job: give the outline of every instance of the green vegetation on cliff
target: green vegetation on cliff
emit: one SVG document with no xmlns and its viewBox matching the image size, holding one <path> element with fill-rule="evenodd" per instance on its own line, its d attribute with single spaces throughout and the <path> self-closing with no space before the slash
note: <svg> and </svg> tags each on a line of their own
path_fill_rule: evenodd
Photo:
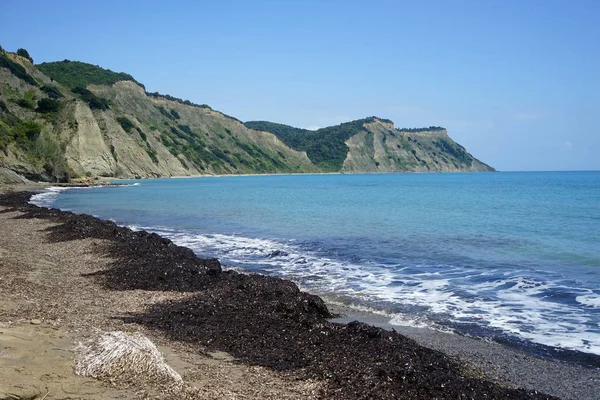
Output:
<svg viewBox="0 0 600 400">
<path fill-rule="evenodd" d="M 375 121 L 377 117 L 371 117 L 313 131 L 292 127 L 287 125 L 279 124 L 266 121 L 250 121 L 245 123 L 246 126 L 252 129 L 269 132 L 274 134 L 282 140 L 285 144 L 298 151 L 306 151 L 307 155 L 312 162 L 326 172 L 335 172 L 341 169 L 349 149 L 345 143 L 348 139 L 363 130 L 364 124 Z"/>
<path fill-rule="evenodd" d="M 212 108 L 206 104 L 197 104 L 192 102 L 188 100 L 184 100 L 167 94 L 161 94 L 157 92 L 146 92 L 146 95 L 152 97 L 156 99 L 160 99 L 161 98 L 172 101 L 182 104 L 199 108 L 207 109 L 212 110 Z M 177 119 L 179 119 L 174 115 L 172 116 Z"/>
<path fill-rule="evenodd" d="M 5 152 L 8 145 L 14 142 L 25 148 L 38 137 L 41 131 L 42 127 L 41 125 L 33 121 L 23 121 L 18 118 L 11 115 L 12 116 L 3 116 L 0 120 L 0 150 Z"/>
<path fill-rule="evenodd" d="M 447 129 L 446 128 L 438 126 L 429 126 L 431 127 L 417 128 L 396 128 L 397 131 L 402 132 L 412 133 L 429 132 L 444 131 Z"/>
<path fill-rule="evenodd" d="M 38 86 L 37 81 L 30 75 L 26 72 L 25 68 L 16 62 L 12 61 L 4 52 L 0 52 L 0 68 L 7 68 L 13 75 L 29 84 L 34 86 Z"/>
<path fill-rule="evenodd" d="M 63 98 L 64 96 L 60 91 L 59 89 L 54 86 L 45 85 L 41 87 L 42 91 L 47 94 L 50 98 L 55 99 Z"/>
<path fill-rule="evenodd" d="M 46 114 L 58 112 L 62 106 L 61 102 L 50 98 L 44 98 L 39 101 L 37 105 L 36 111 L 42 113 Z"/>
<path fill-rule="evenodd" d="M 90 64 L 76 61 L 65 60 L 58 62 L 49 62 L 36 65 L 39 70 L 54 80 L 69 88 L 80 87 L 86 87 L 91 84 L 102 85 L 111 85 L 120 81 L 131 81 L 144 88 L 142 84 L 138 82 L 130 75 L 126 73 L 119 73 Z"/>
<path fill-rule="evenodd" d="M 214 111 L 209 105 L 205 104 L 200 104 L 194 103 L 188 100 L 184 100 L 167 94 L 162 94 L 158 92 L 146 92 L 146 95 L 155 99 L 163 99 L 179 103 L 185 105 L 198 108 Z M 218 111 L 215 111 L 226 117 L 236 121 L 242 123 L 240 120 L 234 117 Z M 172 114 L 173 119 L 177 119 L 181 118 L 178 115 Z M 170 118 L 169 115 L 163 112 L 164 115 Z M 166 111 L 163 107 L 163 111 L 167 112 Z M 171 110 L 172 113 L 175 110 Z"/>
<path fill-rule="evenodd" d="M 10 113 L 6 107 L 0 107 L 0 153 L 0 160 L 3 153 L 7 155 L 7 148 L 12 144 L 16 144 L 27 156 L 29 163 L 40 171 L 40 174 L 30 175 L 28 177 L 37 179 L 41 177 L 50 180 L 66 181 L 73 177 L 73 172 L 66 162 L 64 155 L 64 151 L 56 140 L 52 137 L 42 135 L 43 125 L 32 120 L 25 121 Z M 40 101 L 44 110 L 49 106 Z M 57 110 L 43 111 L 51 114 Z M 54 108 L 54 105 L 48 107 Z"/>
<path fill-rule="evenodd" d="M 19 48 L 16 53 L 18 55 L 27 59 L 32 63 L 33 63 L 33 59 L 29 54 L 27 50 L 23 48 Z"/>
<path fill-rule="evenodd" d="M 444 128 L 433 126 L 426 128 L 395 129 L 391 120 L 370 117 L 312 131 L 266 121 L 242 122 L 207 106 L 167 95 L 146 92 L 143 86 L 127 73 L 118 73 L 93 65 L 69 60 L 33 65 L 21 57 L 31 58 L 21 50 L 21 56 L 0 51 L 0 164 L 30 179 L 65 180 L 73 176 L 150 177 L 209 174 L 349 172 L 454 171 L 492 170 L 448 137 Z"/>
<path fill-rule="evenodd" d="M 285 156 L 253 143 L 244 141 L 235 135 L 227 128 L 220 129 L 211 133 L 196 130 L 185 124 L 177 124 L 161 131 L 160 136 L 162 144 L 177 158 L 183 157 L 200 170 L 213 170 L 224 174 L 231 169 L 239 171 L 259 173 L 280 172 L 299 172 L 285 162 Z"/>
<path fill-rule="evenodd" d="M 477 170 L 492 172 L 492 168 L 478 161 L 461 146 L 448 137 L 445 128 L 438 126 L 419 128 L 394 128 L 392 121 L 375 117 L 371 117 L 313 131 L 265 121 L 252 121 L 244 123 L 248 128 L 273 133 L 286 144 L 296 150 L 305 151 L 312 162 L 326 172 L 376 172 Z"/>
<path fill-rule="evenodd" d="M 469 166 L 471 166 L 473 162 L 473 157 L 468 153 L 464 147 L 450 140 L 446 139 L 439 139 L 441 140 L 434 141 L 434 145 L 442 152 L 444 152 L 452 156 L 461 162 Z"/>
<path fill-rule="evenodd" d="M 89 90 L 81 86 L 77 86 L 70 91 L 73 93 L 79 95 L 81 99 L 88 103 L 89 107 L 92 109 L 106 110 L 109 108 L 109 104 L 107 100 L 96 95 Z"/>
<path fill-rule="evenodd" d="M 291 147 L 297 149 L 301 147 L 301 144 L 308 139 L 302 137 L 304 136 L 308 137 L 311 133 L 315 132 L 306 129 L 296 128 L 288 125 L 265 121 L 249 121 L 244 123 L 245 126 L 251 129 L 273 133 L 285 143 Z"/>
</svg>

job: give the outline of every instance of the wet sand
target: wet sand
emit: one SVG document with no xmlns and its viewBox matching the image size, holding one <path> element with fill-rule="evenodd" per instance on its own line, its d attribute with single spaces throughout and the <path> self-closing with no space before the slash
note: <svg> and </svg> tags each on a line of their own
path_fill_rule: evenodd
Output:
<svg viewBox="0 0 600 400">
<path fill-rule="evenodd" d="M 29 194 L 17 193 L 0 198 L 0 285 L 0 338 L 27 337 L 30 349 L 50 342 L 49 356 L 63 361 L 42 361 L 20 349 L 15 339 L 0 343 L 0 396 L 20 390 L 36 390 L 47 398 L 65 398 L 73 389 L 61 390 L 71 384 L 79 388 L 75 398 L 143 398 L 160 392 L 161 388 L 144 385 L 115 386 L 73 375 L 71 361 L 73 345 L 99 330 L 141 331 L 165 349 L 168 360 L 190 385 L 202 388 L 202 398 L 280 398 L 387 399 L 480 398 L 545 399 L 554 396 L 566 399 L 596 399 L 600 389 L 599 370 L 562 362 L 544 360 L 489 342 L 427 330 L 406 328 L 397 333 L 360 323 L 333 323 L 328 320 L 331 316 L 320 298 L 299 291 L 294 284 L 280 279 L 222 270 L 217 260 L 200 260 L 188 249 L 182 248 L 157 235 L 133 231 L 92 217 L 35 207 L 26 203 Z M 372 316 L 351 314 L 349 318 L 372 322 Z M 85 394 L 84 389 L 97 390 L 99 394 Z"/>
</svg>

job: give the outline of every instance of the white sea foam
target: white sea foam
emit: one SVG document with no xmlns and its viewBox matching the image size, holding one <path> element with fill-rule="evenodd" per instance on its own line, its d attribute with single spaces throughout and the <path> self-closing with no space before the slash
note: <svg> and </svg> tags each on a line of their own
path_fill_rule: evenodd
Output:
<svg viewBox="0 0 600 400">
<path fill-rule="evenodd" d="M 592 353 L 600 355 L 600 333 L 588 331 L 591 321 L 574 305 L 551 301 L 543 296 L 546 291 L 562 288 L 556 283 L 496 272 L 454 267 L 440 268 L 434 271 L 412 267 L 393 269 L 370 262 L 351 262 L 325 256 L 318 251 L 305 248 L 296 242 L 218 234 L 193 234 L 166 228 L 143 228 L 171 238 L 176 244 L 191 248 L 198 253 L 217 256 L 225 263 L 278 275 L 294 280 L 303 288 L 318 294 L 329 293 L 355 300 L 357 304 L 382 304 L 405 308 L 408 312 L 394 311 L 385 313 L 392 325 L 420 327 L 440 327 L 435 321 L 450 323 L 469 323 L 494 329 L 542 344 Z M 600 297 L 592 292 L 577 296 L 577 303 L 596 308 L 600 306 Z M 377 307 L 367 307 L 370 312 L 376 312 Z M 409 312 L 416 309 L 419 315 Z M 479 283 L 471 283 L 479 277 Z"/>
<path fill-rule="evenodd" d="M 30 197 L 29 203 L 36 205 L 40 207 L 51 207 L 55 202 L 60 194 L 68 190 L 86 190 L 98 188 L 103 188 L 106 186 L 99 185 L 94 186 L 68 187 L 50 187 L 46 188 L 43 192 L 36 194 Z M 129 185 L 120 185 L 123 186 L 139 186 L 139 183 L 134 183 Z"/>
<path fill-rule="evenodd" d="M 591 294 L 587 295 L 576 296 L 576 301 L 583 305 L 595 308 L 600 308 L 600 295 L 596 294 Z"/>
<path fill-rule="evenodd" d="M 56 200 L 60 193 L 73 188 L 70 187 L 48 187 L 44 192 L 33 195 L 28 202 L 40 207 L 51 207 Z"/>
<path fill-rule="evenodd" d="M 422 317 L 417 317 L 406 314 L 400 313 L 395 313 L 390 319 L 389 323 L 392 325 L 403 326 L 417 328 L 428 328 L 443 331 L 448 331 L 437 326 L 430 321 Z"/>
</svg>

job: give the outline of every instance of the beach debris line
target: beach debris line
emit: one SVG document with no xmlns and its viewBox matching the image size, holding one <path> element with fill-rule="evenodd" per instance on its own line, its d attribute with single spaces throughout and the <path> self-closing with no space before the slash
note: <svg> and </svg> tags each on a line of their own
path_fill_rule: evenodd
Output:
<svg viewBox="0 0 600 400">
<path fill-rule="evenodd" d="M 182 377 L 166 363 L 163 356 L 152 342 L 142 334 L 138 332 L 130 334 L 120 331 L 105 332 L 89 340 L 85 343 L 81 343 L 76 347 L 75 370 L 76 374 L 107 381 L 122 380 L 149 380 L 156 383 L 169 384 L 182 384 Z"/>
<path fill-rule="evenodd" d="M 99 251 L 109 254 L 113 260 L 108 268 L 88 275 L 109 290 L 145 290 L 194 292 L 185 298 L 153 304 L 146 310 L 121 317 L 125 322 L 138 324 L 162 333 L 168 338 L 194 346 L 200 352 L 217 350 L 227 352 L 243 363 L 292 374 L 297 378 L 325 383 L 318 393 L 317 398 L 338 400 L 397 399 L 427 400 L 434 399 L 483 399 L 544 400 L 557 398 L 533 390 L 508 388 L 488 380 L 442 353 L 421 346 L 404 336 L 360 323 L 338 324 L 327 321 L 331 315 L 321 298 L 301 291 L 292 282 L 273 277 L 223 270 L 217 260 L 198 259 L 193 252 L 155 234 L 141 231 L 137 232 L 90 216 L 37 207 L 27 203 L 28 196 L 21 193 L 0 197 L 0 204 L 24 212 L 19 218 L 39 218 L 53 221 L 58 224 L 47 229 L 49 243 L 89 238 L 104 239 L 108 242 Z M 187 392 L 182 398 L 193 398 Z"/>
</svg>

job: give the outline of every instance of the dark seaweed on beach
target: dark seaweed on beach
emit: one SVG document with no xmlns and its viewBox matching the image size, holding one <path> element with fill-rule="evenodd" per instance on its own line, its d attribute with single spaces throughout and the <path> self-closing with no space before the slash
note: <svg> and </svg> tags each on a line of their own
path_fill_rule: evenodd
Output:
<svg viewBox="0 0 600 400">
<path fill-rule="evenodd" d="M 522 390 L 511 390 L 500 387 L 490 382 L 468 376 L 461 368 L 442 353 L 424 348 L 402 335 L 357 322 L 346 324 L 331 323 L 306 308 L 291 309 L 282 304 L 290 304 L 290 299 L 283 297 L 277 302 L 274 296 L 265 302 L 265 289 L 254 283 L 240 288 L 231 282 L 225 282 L 188 300 L 155 305 L 148 314 L 135 316 L 126 320 L 162 330 L 175 339 L 198 344 L 207 348 L 229 352 L 244 362 L 284 371 L 295 371 L 309 378 L 328 380 L 328 386 L 321 398 L 328 399 L 546 399 L 551 397 Z"/>
<path fill-rule="evenodd" d="M 49 241 L 64 241 L 88 238 L 106 239 L 110 244 L 108 251 L 115 260 L 110 269 L 95 273 L 91 277 L 107 288 L 114 290 L 151 290 L 195 292 L 192 296 L 182 300 L 155 304 L 148 312 L 124 317 L 127 321 L 141 324 L 160 331 L 172 338 L 197 346 L 199 351 L 214 350 L 229 352 L 242 362 L 295 373 L 303 377 L 327 382 L 319 397 L 327 399 L 555 399 L 550 396 L 523 389 L 508 389 L 476 376 L 442 353 L 419 346 L 416 342 L 399 334 L 357 322 L 346 324 L 330 323 L 327 318 L 332 317 L 321 298 L 300 291 L 294 283 L 278 278 L 223 270 L 217 259 L 198 259 L 191 250 L 176 245 L 158 235 L 142 231 L 138 232 L 89 216 L 36 207 L 27 203 L 32 193 L 13 193 L 0 197 L 0 204 L 25 212 L 22 218 L 43 218 L 60 224 L 49 229 Z"/>
</svg>

